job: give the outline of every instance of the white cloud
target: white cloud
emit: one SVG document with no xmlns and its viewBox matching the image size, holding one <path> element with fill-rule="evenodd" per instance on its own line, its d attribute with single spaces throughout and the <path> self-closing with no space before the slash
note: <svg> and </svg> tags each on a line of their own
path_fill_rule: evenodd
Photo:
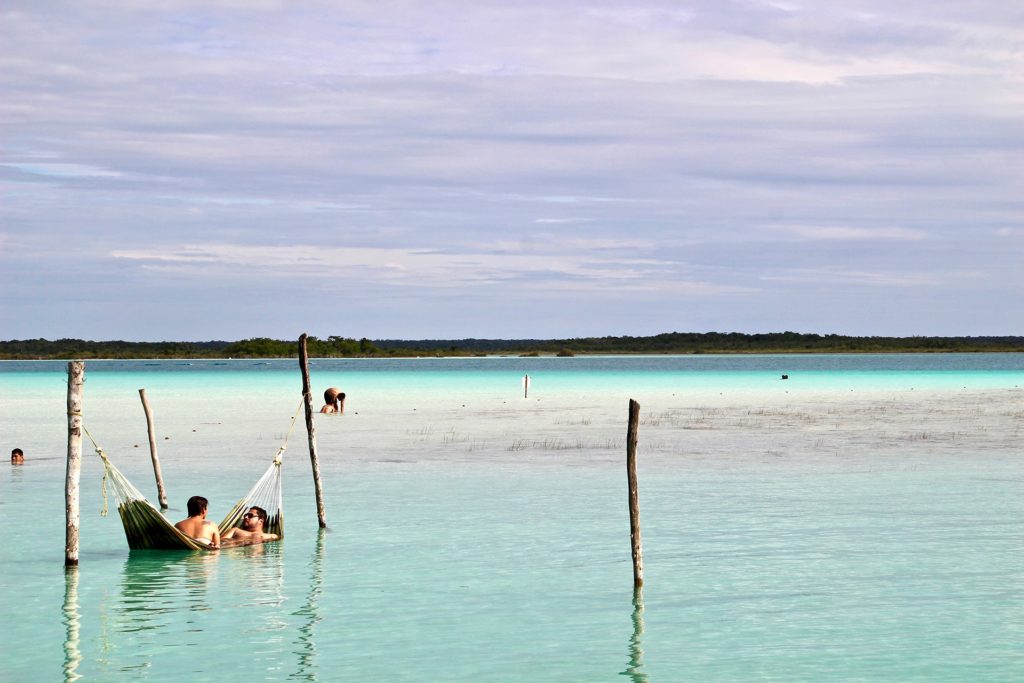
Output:
<svg viewBox="0 0 1024 683">
<path fill-rule="evenodd" d="M 10 162 L 6 163 L 0 163 L 0 167 L 5 167 L 31 174 L 53 178 L 92 178 L 121 177 L 125 174 L 114 171 L 84 164 L 53 162 Z"/>
<path fill-rule="evenodd" d="M 877 288 L 923 288 L 945 286 L 985 278 L 985 273 L 979 271 L 967 270 L 942 272 L 926 271 L 867 271 L 837 267 L 819 269 L 799 268 L 783 273 L 765 275 L 761 278 L 767 282 L 813 283 L 824 288 L 834 288 L 838 286 L 849 285 Z"/>
<path fill-rule="evenodd" d="M 885 227 L 827 226 L 803 225 L 772 225 L 767 227 L 772 230 L 792 235 L 805 240 L 869 241 L 916 241 L 928 239 L 927 231 L 894 226 Z"/>
<path fill-rule="evenodd" d="M 554 285 L 561 289 L 594 293 L 625 288 L 637 291 L 671 291 L 709 294 L 744 289 L 734 285 L 721 285 L 689 279 L 677 271 L 677 264 L 664 260 L 602 256 L 594 253 L 564 249 L 547 253 L 527 253 L 496 250 L 464 251 L 457 253 L 401 248 L 326 248 L 312 245 L 256 246 L 225 244 L 194 244 L 156 250 L 114 250 L 110 256 L 153 272 L 216 279 L 244 276 L 256 279 L 297 278 L 321 279 L 333 275 L 363 290 L 385 285 L 458 290 L 470 287 L 515 281 L 518 288 L 548 288 Z M 608 242 L 597 249 L 610 246 Z"/>
</svg>

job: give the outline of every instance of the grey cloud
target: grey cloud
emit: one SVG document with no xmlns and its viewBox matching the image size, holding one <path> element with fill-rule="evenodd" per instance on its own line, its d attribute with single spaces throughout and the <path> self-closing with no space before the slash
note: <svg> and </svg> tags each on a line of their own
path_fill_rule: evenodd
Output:
<svg viewBox="0 0 1024 683">
<path fill-rule="evenodd" d="M 0 18 L 1 230 L 0 261 L 18 272 L 24 283 L 0 294 L 10 335 L 56 335 L 57 315 L 37 322 L 33 309 L 64 305 L 51 276 L 58 268 L 95 296 L 97 316 L 114 300 L 175 300 L 169 290 L 215 291 L 256 307 L 221 319 L 230 338 L 275 332 L 247 328 L 262 300 L 286 305 L 325 273 L 297 260 L 293 268 L 218 273 L 202 264 L 176 267 L 141 258 L 110 258 L 110 253 L 176 253 L 186 245 L 429 252 L 461 263 L 488 254 L 570 255 L 583 271 L 494 260 L 463 274 L 481 300 L 479 328 L 432 330 L 421 310 L 461 311 L 447 287 L 410 285 L 444 269 L 413 258 L 401 279 L 378 263 L 347 263 L 349 280 L 390 308 L 388 317 L 351 298 L 329 304 L 372 336 L 499 336 L 508 311 L 527 305 L 560 337 L 559 321 L 603 334 L 595 291 L 610 296 L 601 280 L 628 279 L 639 296 L 624 319 L 657 333 L 664 308 L 698 323 L 757 330 L 771 312 L 802 301 L 800 321 L 811 331 L 870 329 L 870 319 L 822 330 L 813 320 L 843 322 L 806 280 L 843 272 L 869 275 L 829 281 L 831 299 L 884 303 L 886 289 L 934 270 L 935 297 L 955 303 L 966 281 L 941 274 L 988 272 L 969 286 L 992 293 L 1020 292 L 1023 167 L 1019 61 L 1021 10 L 997 2 L 967 5 L 836 3 L 787 9 L 785 2 L 678 3 L 517 3 L 514 7 L 466 2 L 426 10 L 414 3 L 183 3 L 8 3 Z M 895 299 L 906 315 L 878 318 L 878 333 L 947 333 L 963 321 L 962 334 L 1022 329 L 1021 313 L 981 315 L 971 293 L 946 321 L 908 310 L 937 308 L 910 296 Z M 147 323 L 120 333 L 126 337 L 196 324 L 195 315 L 168 306 L 164 328 Z M 569 298 L 554 290 L 569 286 L 586 323 L 567 322 L 555 309 Z M 82 262 L 56 257 L 53 244 L 78 241 Z M 408 330 L 373 331 L 384 320 L 409 320 Z M 200 326 L 189 336 L 212 337 Z M 787 272 L 809 274 L 799 284 Z"/>
</svg>

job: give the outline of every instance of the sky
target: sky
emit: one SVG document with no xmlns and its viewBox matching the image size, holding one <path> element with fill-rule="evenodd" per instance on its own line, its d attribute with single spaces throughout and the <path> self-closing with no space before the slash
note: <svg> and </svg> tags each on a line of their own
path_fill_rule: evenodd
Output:
<svg viewBox="0 0 1024 683">
<path fill-rule="evenodd" d="M 547 338 L 719 331 L 906 336 L 1023 335 L 1024 326 L 1024 2 L 925 0 L 436 1 L 148 0 L 3 1 L 0 19 L 0 339 L 199 340 L 310 335 L 381 339 Z"/>
</svg>

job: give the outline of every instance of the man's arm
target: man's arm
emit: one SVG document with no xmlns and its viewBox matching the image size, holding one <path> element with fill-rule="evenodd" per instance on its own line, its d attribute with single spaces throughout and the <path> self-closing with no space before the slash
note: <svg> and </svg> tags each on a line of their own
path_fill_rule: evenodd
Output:
<svg viewBox="0 0 1024 683">
<path fill-rule="evenodd" d="M 211 529 L 211 547 L 220 547 L 220 538 L 219 529 L 217 525 L 212 522 L 207 521 L 206 524 L 210 525 Z"/>
</svg>

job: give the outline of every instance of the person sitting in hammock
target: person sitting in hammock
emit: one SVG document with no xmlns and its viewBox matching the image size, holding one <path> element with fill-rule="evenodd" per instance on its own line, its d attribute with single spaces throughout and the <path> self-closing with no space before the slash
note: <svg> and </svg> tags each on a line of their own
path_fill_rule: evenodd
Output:
<svg viewBox="0 0 1024 683">
<path fill-rule="evenodd" d="M 193 496 L 187 500 L 187 508 L 189 517 L 176 523 L 175 527 L 185 534 L 200 543 L 213 548 L 220 548 L 220 534 L 216 524 L 206 519 L 208 500 L 201 496 Z"/>
<path fill-rule="evenodd" d="M 278 540 L 280 536 L 276 534 L 263 532 L 268 518 L 266 510 L 254 505 L 241 519 L 241 527 L 235 527 L 229 530 L 223 535 L 222 539 L 228 541 L 230 545 L 238 544 L 261 543 L 265 541 Z"/>
</svg>

